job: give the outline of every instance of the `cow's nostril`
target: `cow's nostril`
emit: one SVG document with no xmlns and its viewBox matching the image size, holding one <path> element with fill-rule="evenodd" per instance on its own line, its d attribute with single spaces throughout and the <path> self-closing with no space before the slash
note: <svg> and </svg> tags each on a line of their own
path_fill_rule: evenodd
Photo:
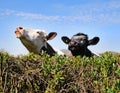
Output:
<svg viewBox="0 0 120 93">
<path fill-rule="evenodd" d="M 19 27 L 19 29 L 23 29 L 23 27 Z"/>
<path fill-rule="evenodd" d="M 70 45 L 73 46 L 75 45 L 75 42 L 70 42 Z"/>
<path fill-rule="evenodd" d="M 71 46 L 75 46 L 79 43 L 73 41 L 71 42 L 70 43 Z"/>
<path fill-rule="evenodd" d="M 19 32 L 20 31 L 15 31 L 15 33 Z"/>
<path fill-rule="evenodd" d="M 77 45 L 77 42 L 74 42 L 74 45 Z"/>
</svg>

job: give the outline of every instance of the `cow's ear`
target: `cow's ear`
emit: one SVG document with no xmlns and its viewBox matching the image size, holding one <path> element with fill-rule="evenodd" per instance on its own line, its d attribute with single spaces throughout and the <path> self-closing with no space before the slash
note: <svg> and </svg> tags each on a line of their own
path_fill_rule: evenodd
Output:
<svg viewBox="0 0 120 93">
<path fill-rule="evenodd" d="M 100 40 L 99 37 L 94 37 L 94 38 L 88 41 L 88 45 L 96 45 L 99 41 Z"/>
<path fill-rule="evenodd" d="M 70 40 L 71 41 L 68 37 L 64 36 L 61 38 L 62 40 L 65 44 L 69 44 Z"/>
<path fill-rule="evenodd" d="M 51 40 L 56 37 L 57 33 L 55 32 L 50 32 L 47 36 L 47 40 Z"/>
</svg>

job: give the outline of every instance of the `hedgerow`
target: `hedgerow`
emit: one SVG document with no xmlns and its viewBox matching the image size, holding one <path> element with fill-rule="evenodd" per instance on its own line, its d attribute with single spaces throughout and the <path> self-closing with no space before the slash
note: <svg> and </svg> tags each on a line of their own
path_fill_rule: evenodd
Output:
<svg viewBox="0 0 120 93">
<path fill-rule="evenodd" d="M 99 56 L 94 56 L 90 58 L 77 56 L 78 57 L 69 57 L 56 55 L 52 57 L 51 57 L 45 53 L 41 55 L 42 56 L 31 53 L 27 55 L 14 57 L 15 56 L 10 55 L 6 52 L 1 51 L 0 54 L 0 92 L 5 93 L 119 93 L 120 91 L 120 58 L 119 54 L 116 55 L 109 52 L 102 54 L 98 57 Z"/>
</svg>

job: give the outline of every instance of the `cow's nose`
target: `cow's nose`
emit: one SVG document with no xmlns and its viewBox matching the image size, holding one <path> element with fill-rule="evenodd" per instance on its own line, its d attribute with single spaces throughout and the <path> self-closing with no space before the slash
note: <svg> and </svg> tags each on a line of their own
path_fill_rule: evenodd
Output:
<svg viewBox="0 0 120 93">
<path fill-rule="evenodd" d="M 22 29 L 24 28 L 20 26 L 20 27 L 17 28 Z"/>
<path fill-rule="evenodd" d="M 78 43 L 76 42 L 72 42 L 74 41 L 70 42 L 70 46 L 74 46 Z"/>
</svg>

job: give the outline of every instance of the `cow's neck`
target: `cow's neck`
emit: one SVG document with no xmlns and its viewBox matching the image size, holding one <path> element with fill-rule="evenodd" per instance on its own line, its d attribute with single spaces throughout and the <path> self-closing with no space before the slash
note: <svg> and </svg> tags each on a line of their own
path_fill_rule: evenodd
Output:
<svg viewBox="0 0 120 93">
<path fill-rule="evenodd" d="M 71 51 L 73 56 L 78 56 L 79 55 L 83 57 L 83 56 L 87 56 L 90 57 L 91 55 L 91 51 L 87 48 L 81 48 L 78 50 Z"/>
<path fill-rule="evenodd" d="M 46 43 L 46 45 L 41 48 L 40 52 L 43 50 L 44 51 L 51 56 L 54 56 L 56 52 L 55 51 L 50 45 L 51 44 Z"/>
<path fill-rule="evenodd" d="M 20 38 L 20 39 L 23 44 L 27 49 L 29 52 L 33 52 L 34 53 L 39 54 L 38 50 L 36 45 L 35 45 L 30 41 L 26 39 L 22 38 Z"/>
</svg>

